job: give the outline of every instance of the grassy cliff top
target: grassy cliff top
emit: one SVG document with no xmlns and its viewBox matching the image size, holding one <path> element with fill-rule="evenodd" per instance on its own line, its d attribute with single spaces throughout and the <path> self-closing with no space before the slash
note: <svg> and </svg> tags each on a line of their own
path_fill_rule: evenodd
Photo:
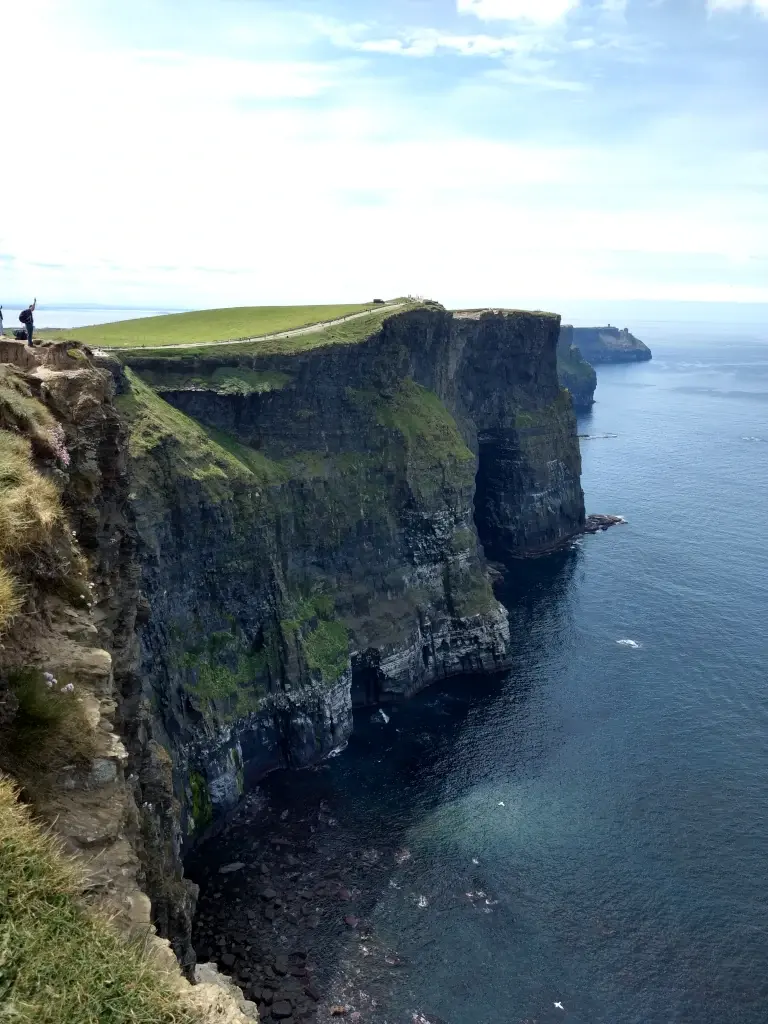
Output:
<svg viewBox="0 0 768 1024">
<path fill-rule="evenodd" d="M 474 319 L 478 320 L 484 317 L 494 315 L 517 316 L 527 316 L 542 317 L 555 320 L 560 320 L 560 314 L 547 311 L 537 310 L 526 310 L 513 308 L 497 307 L 480 307 L 482 308 L 461 309 L 453 311 L 454 317 L 458 319 Z"/>
<path fill-rule="evenodd" d="M 215 360 L 221 354 L 232 356 L 256 356 L 289 355 L 331 345 L 349 345 L 361 343 L 380 330 L 384 321 L 388 318 L 424 306 L 419 301 L 399 300 L 398 303 L 373 307 L 363 315 L 333 323 L 321 323 L 293 333 L 252 339 L 235 344 L 194 346 L 181 348 L 160 347 L 135 349 L 121 354 L 122 361 L 130 365 L 142 365 L 145 360 L 163 359 L 208 358 Z"/>
<path fill-rule="evenodd" d="M 305 327 L 377 308 L 373 303 L 293 306 L 232 307 L 140 318 L 78 328 L 36 331 L 39 336 L 60 340 L 73 339 L 93 347 L 108 347 L 125 348 L 165 346 L 179 344 L 197 344 L 246 339 Z"/>
</svg>

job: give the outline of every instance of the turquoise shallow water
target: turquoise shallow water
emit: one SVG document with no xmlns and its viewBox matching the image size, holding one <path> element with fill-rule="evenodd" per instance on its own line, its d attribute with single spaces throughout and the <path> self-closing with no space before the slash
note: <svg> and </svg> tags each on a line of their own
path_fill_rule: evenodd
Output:
<svg viewBox="0 0 768 1024">
<path fill-rule="evenodd" d="M 632 329 L 654 349 L 652 363 L 601 368 L 595 410 L 580 421 L 587 511 L 623 514 L 629 524 L 583 540 L 574 553 L 520 566 L 505 590 L 517 652 L 513 670 L 501 680 L 456 680 L 388 711 L 389 724 L 361 712 L 348 750 L 319 772 L 274 775 L 264 786 L 268 798 L 279 806 L 330 798 L 347 842 L 364 848 L 407 847 L 410 855 L 370 897 L 372 925 L 405 961 L 380 1009 L 363 1014 L 365 1020 L 410 1021 L 415 1011 L 437 1015 L 451 1024 L 507 1024 L 511 1022 L 761 1024 L 768 1020 L 768 561 L 765 532 L 768 503 L 768 329 L 644 324 Z M 329 975 L 351 968 L 327 963 Z"/>
</svg>

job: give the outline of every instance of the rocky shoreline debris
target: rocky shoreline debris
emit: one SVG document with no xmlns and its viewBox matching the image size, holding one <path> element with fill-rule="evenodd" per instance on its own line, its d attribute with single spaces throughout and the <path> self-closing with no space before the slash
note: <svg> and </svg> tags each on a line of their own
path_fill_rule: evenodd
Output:
<svg viewBox="0 0 768 1024">
<path fill-rule="evenodd" d="M 391 1019 L 389 1003 L 395 977 L 406 967 L 403 957 L 378 937 L 370 919 L 376 903 L 396 872 L 403 872 L 412 854 L 394 835 L 387 848 L 364 848 L 335 816 L 328 800 L 299 802 L 290 808 L 268 806 L 258 791 L 248 795 L 219 833 L 215 845 L 191 858 L 190 873 L 202 886 L 193 938 L 198 959 L 217 963 L 241 989 L 245 998 L 257 1004 L 262 1024 L 321 1024 L 335 1019 L 376 1024 Z M 418 907 L 426 907 L 428 900 L 408 893 Z M 439 1020 L 425 1013 L 413 1019 Z M 259 822 L 258 836 L 254 836 L 253 819 Z"/>
</svg>

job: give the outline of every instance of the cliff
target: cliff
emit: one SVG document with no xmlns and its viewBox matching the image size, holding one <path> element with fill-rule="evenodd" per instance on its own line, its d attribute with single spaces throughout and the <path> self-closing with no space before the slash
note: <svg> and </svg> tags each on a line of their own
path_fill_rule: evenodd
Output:
<svg viewBox="0 0 768 1024">
<path fill-rule="evenodd" d="M 570 392 L 574 407 L 577 412 L 588 412 L 594 403 L 594 394 L 597 384 L 597 376 L 593 367 L 584 357 L 574 342 L 574 327 L 562 324 L 557 349 L 557 370 L 560 384 Z"/>
<path fill-rule="evenodd" d="M 237 801 L 246 783 L 274 767 L 308 765 L 347 742 L 354 704 L 400 698 L 451 674 L 502 670 L 510 661 L 508 618 L 491 590 L 486 558 L 523 558 L 552 550 L 583 529 L 585 521 L 574 413 L 555 371 L 560 319 L 551 315 L 481 310 L 450 313 L 431 302 L 282 342 L 132 352 L 123 362 L 66 343 L 31 352 L 12 343 L 3 357 L 44 413 L 37 443 L 33 457 L 62 502 L 46 557 L 8 561 L 8 574 L 23 582 L 0 656 L 0 687 L 10 698 L 31 669 L 37 694 L 45 671 L 73 681 L 95 745 L 63 760 L 34 797 L 44 814 L 55 818 L 71 849 L 100 857 L 102 884 L 131 928 L 147 926 L 151 896 L 153 921 L 184 963 L 190 964 L 189 926 L 196 893 L 181 874 L 182 853 Z"/>
<path fill-rule="evenodd" d="M 240 1024 L 256 1017 L 251 1007 L 211 968 L 203 975 L 208 984 L 191 987 L 183 978 L 167 944 L 153 935 L 147 867 L 157 859 L 141 823 L 147 813 L 125 743 L 119 675 L 136 660 L 135 621 L 139 574 L 129 502 L 127 436 L 115 406 L 113 374 L 96 366 L 88 351 L 66 344 L 31 350 L 24 345 L 0 340 L 0 833 L 0 935 L 5 936 L 0 1002 L 18 1019 L 51 1022 L 116 1015 L 122 1019 Z M 176 935 L 176 950 L 183 953 L 196 888 L 184 882 L 171 827 L 160 847 L 170 851 L 168 885 L 176 888 L 175 904 L 181 911 L 163 932 Z M 11 776 L 37 817 L 52 829 L 64 851 L 28 819 L 3 773 Z M 141 938 L 140 947 L 122 941 Z"/>
<path fill-rule="evenodd" d="M 493 556 L 524 556 L 550 549 L 580 530 L 584 520 L 578 447 L 571 404 L 555 378 L 558 321 L 554 317 L 479 311 L 453 314 L 432 306 L 377 319 L 355 344 L 317 336 L 311 349 L 263 355 L 251 348 L 132 354 L 118 401 L 131 431 L 133 505 L 142 546 L 142 587 L 147 608 L 140 628 L 143 692 L 153 707 L 153 736 L 172 753 L 185 834 L 203 830 L 216 812 L 236 802 L 246 780 L 279 765 L 307 765 L 347 741 L 353 704 L 403 697 L 451 673 L 501 670 L 509 661 L 507 617 L 491 591 L 482 545 Z"/>
<path fill-rule="evenodd" d="M 626 328 L 622 330 L 610 326 L 593 328 L 573 328 L 572 344 L 577 346 L 581 354 L 587 362 L 593 365 L 608 363 L 633 362 L 650 360 L 652 356 L 651 350 L 641 341 L 632 335 Z"/>
</svg>

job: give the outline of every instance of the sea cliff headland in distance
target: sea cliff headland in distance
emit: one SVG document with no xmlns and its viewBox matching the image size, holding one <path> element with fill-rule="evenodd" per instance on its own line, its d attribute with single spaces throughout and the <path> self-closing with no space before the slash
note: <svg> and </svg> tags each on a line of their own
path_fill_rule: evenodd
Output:
<svg viewBox="0 0 768 1024">
<path fill-rule="evenodd" d="M 651 349 L 627 330 L 609 326 L 602 328 L 576 328 L 571 325 L 562 325 L 557 349 L 558 371 L 561 384 L 570 390 L 576 412 L 589 412 L 594 402 L 594 395 L 597 384 L 597 375 L 593 367 L 606 364 L 646 361 L 652 358 Z"/>
</svg>

